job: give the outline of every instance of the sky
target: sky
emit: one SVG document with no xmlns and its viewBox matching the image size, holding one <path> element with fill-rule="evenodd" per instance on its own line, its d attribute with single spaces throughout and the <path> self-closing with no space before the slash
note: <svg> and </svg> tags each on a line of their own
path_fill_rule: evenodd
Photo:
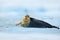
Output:
<svg viewBox="0 0 60 40">
<path fill-rule="evenodd" d="M 5 40 L 3 39 L 7 40 L 11 39 L 12 40 L 25 40 L 23 39 L 27 40 L 31 40 L 29 39 L 34 40 L 38 40 L 36 39 L 41 40 L 60 40 L 60 30 L 54 29 L 55 28 L 51 29 L 45 28 L 47 29 L 43 28 L 45 29 L 39 28 L 24 28 L 20 26 L 16 26 L 16 23 L 20 22 L 25 15 L 28 14 L 32 17 L 37 19 L 45 21 L 49 23 L 58 27 L 60 27 L 60 0 L 0 0 L 0 40 Z M 28 12 L 25 11 L 26 9 L 27 11 Z M 5 36 L 6 36 L 6 37 L 5 38 Z M 17 37 L 16 38 L 16 36 L 17 36 Z M 25 36 L 26 36 L 26 37 L 25 38 Z M 19 38 L 20 37 L 22 38 Z M 28 38 L 27 39 L 27 37 L 28 37 Z M 53 37 L 54 37 L 54 38 L 53 39 Z"/>
</svg>

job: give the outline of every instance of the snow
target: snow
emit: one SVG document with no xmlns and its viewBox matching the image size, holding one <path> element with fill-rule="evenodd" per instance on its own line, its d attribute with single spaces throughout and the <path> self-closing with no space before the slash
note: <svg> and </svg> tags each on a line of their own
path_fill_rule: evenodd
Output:
<svg viewBox="0 0 60 40">
<path fill-rule="evenodd" d="M 29 34 L 31 33 L 27 34 L 29 33 L 23 34 L 25 33 L 21 34 L 11 33 L 1 33 L 0 31 L 0 40 L 60 40 L 60 35 L 58 33 L 57 35 L 53 34 L 43 34 L 37 33 L 33 33 Z"/>
</svg>

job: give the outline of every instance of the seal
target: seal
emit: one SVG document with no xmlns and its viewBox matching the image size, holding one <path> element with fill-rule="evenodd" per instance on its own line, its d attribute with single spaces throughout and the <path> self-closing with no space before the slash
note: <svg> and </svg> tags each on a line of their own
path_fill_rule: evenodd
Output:
<svg viewBox="0 0 60 40">
<path fill-rule="evenodd" d="M 33 18 L 28 15 L 26 15 L 23 19 L 22 21 L 15 25 L 21 25 L 22 27 L 33 28 L 55 28 L 60 29 L 60 28 L 52 25 L 44 21 Z"/>
</svg>

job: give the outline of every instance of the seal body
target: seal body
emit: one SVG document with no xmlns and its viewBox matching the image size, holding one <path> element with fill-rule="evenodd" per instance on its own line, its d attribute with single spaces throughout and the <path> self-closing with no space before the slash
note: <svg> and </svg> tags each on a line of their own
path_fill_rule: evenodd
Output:
<svg viewBox="0 0 60 40">
<path fill-rule="evenodd" d="M 22 27 L 33 28 L 55 28 L 59 29 L 59 27 L 54 26 L 44 21 L 33 18 L 28 15 L 26 15 L 22 21 L 23 22 L 21 22 L 17 25 L 21 25 Z"/>
</svg>

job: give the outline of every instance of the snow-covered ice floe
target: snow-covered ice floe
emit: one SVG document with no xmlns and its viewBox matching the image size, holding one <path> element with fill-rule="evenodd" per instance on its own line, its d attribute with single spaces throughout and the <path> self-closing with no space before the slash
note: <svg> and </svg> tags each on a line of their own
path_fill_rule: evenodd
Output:
<svg viewBox="0 0 60 40">
<path fill-rule="evenodd" d="M 27 34 L 21 33 L 23 34 L 19 33 L 6 33 L 0 32 L 0 40 L 60 40 L 60 34 L 46 34 L 34 33 L 25 33 Z"/>
</svg>

